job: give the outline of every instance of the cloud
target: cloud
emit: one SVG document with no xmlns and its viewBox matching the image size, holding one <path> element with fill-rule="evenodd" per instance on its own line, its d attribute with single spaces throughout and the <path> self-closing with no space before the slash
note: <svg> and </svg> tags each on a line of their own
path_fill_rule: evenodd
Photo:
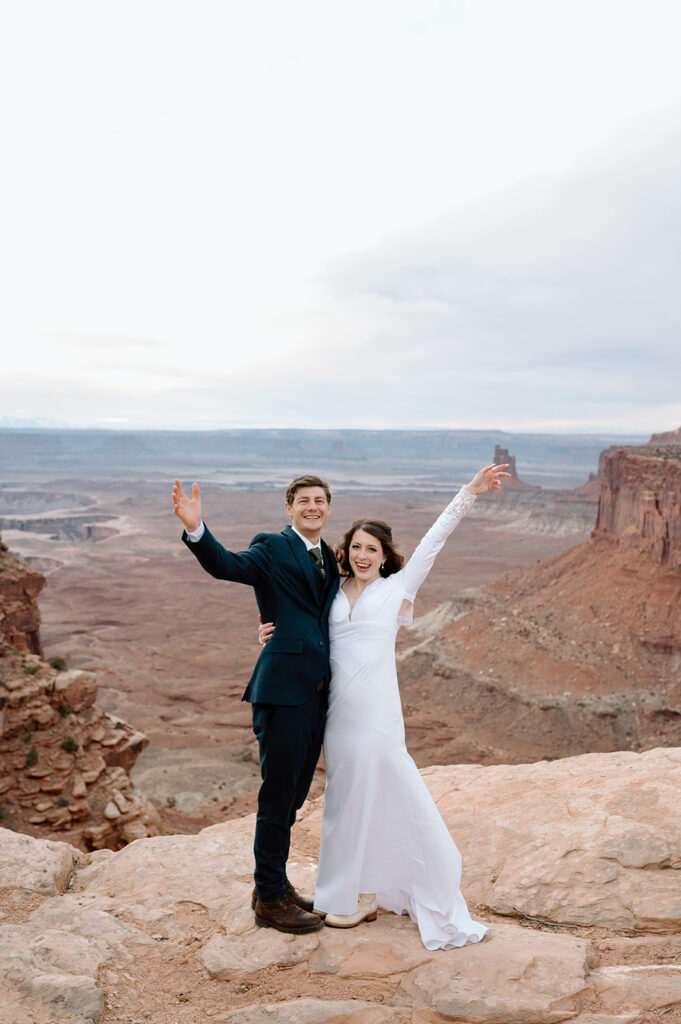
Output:
<svg viewBox="0 0 681 1024">
<path fill-rule="evenodd" d="M 494 427 L 515 430 L 655 431 L 681 424 L 678 381 L 681 377 L 681 308 L 678 302 L 681 224 L 681 111 L 632 125 L 627 135 L 561 173 L 534 177 L 442 214 L 422 226 L 386 238 L 384 242 L 330 262 L 309 293 L 310 305 L 283 310 L 271 327 L 280 347 L 260 348 L 257 337 L 235 332 L 234 347 L 209 348 L 202 329 L 191 332 L 196 341 L 163 354 L 163 367 L 152 362 L 165 343 L 144 336 L 73 333 L 53 335 L 74 348 L 91 350 L 97 373 L 76 361 L 61 368 L 58 389 L 54 377 L 5 374 L 0 393 L 5 410 L 31 408 L 44 411 L 75 423 L 99 423 L 124 411 L 131 425 L 168 427 L 219 426 Z"/>
<path fill-rule="evenodd" d="M 676 402 L 681 421 L 678 385 L 681 374 L 681 311 L 677 286 L 681 275 L 681 192 L 681 111 L 672 120 L 642 127 L 566 173 L 530 179 L 333 264 L 321 281 L 336 315 L 335 343 L 359 383 L 383 381 L 413 421 L 418 407 L 444 417 L 443 393 L 455 387 L 460 412 L 475 417 L 480 400 L 490 400 L 506 423 L 533 409 L 542 420 L 551 414 L 594 421 L 605 405 L 625 419 L 627 407 Z"/>
</svg>

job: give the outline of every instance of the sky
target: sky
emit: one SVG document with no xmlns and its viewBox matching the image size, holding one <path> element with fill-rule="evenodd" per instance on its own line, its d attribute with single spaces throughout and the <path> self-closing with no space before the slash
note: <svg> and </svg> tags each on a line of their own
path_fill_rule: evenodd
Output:
<svg viewBox="0 0 681 1024">
<path fill-rule="evenodd" d="M 115 3 L 21 0 L 0 12 L 0 126 L 4 154 L 0 166 L 0 424 L 193 429 L 271 426 L 319 428 L 492 428 L 526 431 L 649 433 L 681 425 L 681 192 L 681 6 L 674 0 L 311 0 L 119 0 Z"/>
</svg>

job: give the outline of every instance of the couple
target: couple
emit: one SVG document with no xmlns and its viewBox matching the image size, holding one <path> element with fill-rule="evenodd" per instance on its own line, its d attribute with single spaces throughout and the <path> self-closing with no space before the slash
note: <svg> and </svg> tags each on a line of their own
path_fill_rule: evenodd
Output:
<svg viewBox="0 0 681 1024">
<path fill-rule="evenodd" d="M 317 476 L 299 476 L 287 487 L 285 507 L 291 523 L 280 533 L 257 534 L 247 551 L 235 553 L 224 548 L 203 524 L 199 486 L 194 483 L 190 499 L 176 479 L 173 491 L 173 509 L 184 525 L 183 539 L 210 575 L 253 586 L 262 621 L 275 625 L 260 632 L 267 639 L 243 698 L 252 704 L 253 728 L 259 743 L 262 779 L 255 830 L 255 886 L 252 903 L 257 924 L 296 934 L 315 931 L 324 926 L 350 927 L 376 917 L 377 905 L 398 914 L 407 913 L 417 924 L 427 949 L 450 948 L 481 940 L 488 928 L 472 920 L 460 891 L 461 857 L 414 763 L 407 751 L 395 663 L 395 637 L 400 626 L 411 622 L 414 597 L 444 543 L 479 494 L 498 489 L 506 467 L 490 465 L 480 470 L 443 511 L 406 564 L 393 544 L 390 528 L 381 521 L 359 520 L 347 531 L 337 557 L 320 536 L 332 504 L 328 484 Z M 314 903 L 297 893 L 286 876 L 291 828 L 309 790 L 323 739 L 327 778 L 318 879 Z"/>
</svg>

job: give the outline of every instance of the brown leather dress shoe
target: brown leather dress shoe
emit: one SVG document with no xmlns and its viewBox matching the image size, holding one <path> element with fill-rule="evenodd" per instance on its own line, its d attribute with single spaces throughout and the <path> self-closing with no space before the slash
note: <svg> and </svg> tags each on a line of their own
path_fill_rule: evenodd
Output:
<svg viewBox="0 0 681 1024">
<path fill-rule="evenodd" d="M 287 894 L 282 899 L 273 901 L 264 902 L 256 901 L 255 910 L 255 923 L 261 927 L 271 927 L 282 932 L 296 934 L 305 934 L 319 930 L 325 926 L 321 918 L 298 907 Z"/>
<path fill-rule="evenodd" d="M 313 910 L 313 900 L 306 898 L 298 893 L 287 878 L 286 885 L 285 895 L 289 897 L 297 906 L 306 911 L 311 913 Z M 251 906 L 255 910 L 257 899 L 257 888 L 253 887 Z"/>
</svg>

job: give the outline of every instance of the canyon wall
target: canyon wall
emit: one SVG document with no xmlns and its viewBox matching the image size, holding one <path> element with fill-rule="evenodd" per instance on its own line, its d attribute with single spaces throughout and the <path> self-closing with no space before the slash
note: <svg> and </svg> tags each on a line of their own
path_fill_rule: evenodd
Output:
<svg viewBox="0 0 681 1024">
<path fill-rule="evenodd" d="M 605 453 L 602 462 L 602 480 L 598 515 L 593 537 L 606 539 L 648 555 L 660 565 L 675 569 L 681 568 L 681 445 L 670 445 L 661 450 L 651 444 L 640 449 L 618 449 Z"/>
<path fill-rule="evenodd" d="M 57 832 L 72 844 L 87 849 L 117 849 L 133 840 L 162 832 L 157 810 L 132 784 L 128 773 L 148 741 L 144 734 L 96 706 L 97 684 L 93 673 L 67 669 L 62 660 L 43 661 L 39 630 L 40 618 L 36 597 L 46 583 L 41 574 L 30 570 L 0 542 L 0 825 L 41 838 Z"/>
</svg>

